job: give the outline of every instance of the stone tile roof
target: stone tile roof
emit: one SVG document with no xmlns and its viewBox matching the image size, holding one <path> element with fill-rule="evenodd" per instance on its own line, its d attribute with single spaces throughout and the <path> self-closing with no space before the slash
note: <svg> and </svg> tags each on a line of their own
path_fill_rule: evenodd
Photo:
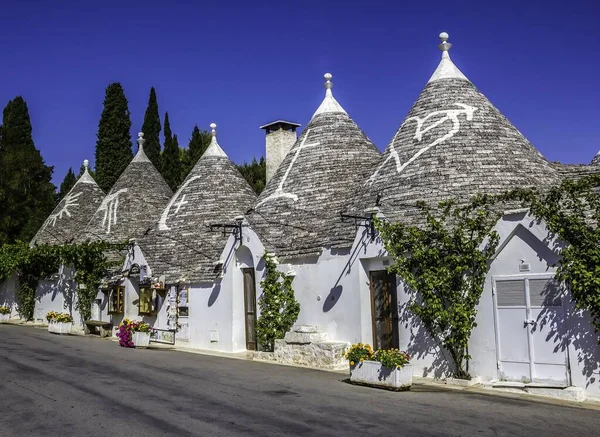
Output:
<svg viewBox="0 0 600 437">
<path fill-rule="evenodd" d="M 83 231 L 104 198 L 105 194 L 90 175 L 88 171 L 88 161 L 84 160 L 85 169 L 83 174 L 77 181 L 73 187 L 59 203 L 38 231 L 32 240 L 30 245 L 39 244 L 45 244 L 58 245 L 70 243 L 82 235 Z"/>
<path fill-rule="evenodd" d="M 140 144 L 139 151 L 132 161 L 124 171 L 96 211 L 85 230 L 81 240 L 99 240 L 111 243 L 120 243 L 125 242 L 132 238 L 139 238 L 147 232 L 158 218 L 173 194 L 166 182 L 147 157 L 143 150 L 143 141 L 142 134 L 138 140 Z"/>
<path fill-rule="evenodd" d="M 344 204 L 352 195 L 357 186 L 372 170 L 382 155 L 335 99 L 331 92 L 330 75 L 326 75 L 326 97 L 259 197 L 258 201 L 247 217 L 252 229 L 257 233 L 267 248 L 282 258 L 289 258 L 320 254 L 323 247 L 339 248 L 351 246 L 355 233 L 354 223 L 341 223 L 340 216 Z"/>
<path fill-rule="evenodd" d="M 364 182 L 357 197 L 347 209 L 359 211 L 375 206 L 377 197 L 381 195 L 380 204 L 382 213 L 390 219 L 414 222 L 417 212 L 413 205 L 421 199 L 435 206 L 441 200 L 456 197 L 464 200 L 480 192 L 499 193 L 511 188 L 533 186 L 542 189 L 558 182 L 559 176 L 554 168 L 532 145 L 452 63 L 447 53 L 450 46 L 442 36 L 442 62 L 419 96 L 385 151 L 377 168 Z"/>
<path fill-rule="evenodd" d="M 573 180 L 577 180 L 583 177 L 598 173 L 600 173 L 600 166 L 593 164 L 592 160 L 592 165 L 578 164 L 565 164 L 558 162 L 552 162 L 551 165 L 558 173 L 562 179 Z"/>
<path fill-rule="evenodd" d="M 227 156 L 213 135 L 211 144 L 163 211 L 158 221 L 147 235 L 138 241 L 154 277 L 165 275 L 168 283 L 180 281 L 193 283 L 210 282 L 217 278 L 219 274 L 215 269 L 215 263 L 219 261 L 230 233 L 223 234 L 222 230 L 210 231 L 209 224 L 233 224 L 236 217 L 241 216 L 256 202 L 256 195 L 250 186 Z"/>
</svg>

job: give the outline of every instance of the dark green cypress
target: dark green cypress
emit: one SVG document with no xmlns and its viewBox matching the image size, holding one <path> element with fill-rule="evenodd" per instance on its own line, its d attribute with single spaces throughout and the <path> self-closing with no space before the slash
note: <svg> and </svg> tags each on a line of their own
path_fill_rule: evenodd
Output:
<svg viewBox="0 0 600 437">
<path fill-rule="evenodd" d="M 44 161 L 39 151 L 35 146 L 32 137 L 32 127 L 27 105 L 23 98 L 19 96 L 9 102 L 3 112 L 2 137 L 0 149 L 0 209 L 0 245 L 18 240 L 29 241 L 34 235 L 55 206 L 55 187 L 51 182 L 53 167 L 45 165 Z"/>
<path fill-rule="evenodd" d="M 74 173 L 70 167 L 67 173 L 60 186 L 57 198 L 58 201 L 62 200 L 65 196 L 73 187 L 76 183 L 77 179 Z"/>
<path fill-rule="evenodd" d="M 236 165 L 237 169 L 239 170 L 242 175 L 251 186 L 258 195 L 264 190 L 266 183 L 266 163 L 264 157 L 261 157 L 259 162 L 254 157 L 250 165 L 245 162 L 241 165 Z"/>
<path fill-rule="evenodd" d="M 180 152 L 176 134 L 172 136 L 168 114 L 168 112 L 165 113 L 164 130 L 164 135 L 165 137 L 163 155 L 162 154 L 163 171 L 162 173 L 165 180 L 172 190 L 175 191 L 181 182 L 181 171 Z"/>
<path fill-rule="evenodd" d="M 144 152 L 160 173 L 162 168 L 161 157 L 161 148 L 160 139 L 161 125 L 156 94 L 154 87 L 151 88 L 147 109 L 145 113 L 143 125 L 141 130 L 144 134 L 144 138 L 146 141 L 144 144 Z"/>
<path fill-rule="evenodd" d="M 209 146 L 212 138 L 211 132 L 205 131 L 200 131 L 197 125 L 196 125 L 193 130 L 188 146 L 188 151 L 184 155 L 184 161 L 182 164 L 182 176 L 181 180 L 183 181 Z"/>
<path fill-rule="evenodd" d="M 112 83 L 107 88 L 104 103 L 104 108 L 99 123 L 95 156 L 96 172 L 96 182 L 107 193 L 133 158 L 130 130 L 131 126 L 130 113 L 124 91 L 120 83 Z"/>
</svg>

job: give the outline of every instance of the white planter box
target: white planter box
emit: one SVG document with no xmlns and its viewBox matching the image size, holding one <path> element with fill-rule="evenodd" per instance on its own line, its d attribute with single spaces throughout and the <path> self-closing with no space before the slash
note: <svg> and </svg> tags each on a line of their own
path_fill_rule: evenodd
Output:
<svg viewBox="0 0 600 437">
<path fill-rule="evenodd" d="M 48 332 L 58 334 L 71 334 L 72 324 L 71 322 L 66 323 L 50 322 L 48 326 Z"/>
<path fill-rule="evenodd" d="M 409 364 L 405 365 L 401 368 L 392 370 L 382 366 L 381 362 L 371 361 L 364 361 L 350 367 L 350 380 L 353 382 L 376 386 L 386 387 L 398 390 L 405 390 L 410 388 L 412 384 L 413 374 L 413 366 Z"/>
<path fill-rule="evenodd" d="M 9 322 L 10 314 L 0 314 L 0 323 L 7 323 Z"/>
<path fill-rule="evenodd" d="M 149 346 L 150 338 L 150 333 L 148 332 L 133 332 L 132 335 L 132 341 L 135 347 L 138 348 L 146 348 Z"/>
</svg>

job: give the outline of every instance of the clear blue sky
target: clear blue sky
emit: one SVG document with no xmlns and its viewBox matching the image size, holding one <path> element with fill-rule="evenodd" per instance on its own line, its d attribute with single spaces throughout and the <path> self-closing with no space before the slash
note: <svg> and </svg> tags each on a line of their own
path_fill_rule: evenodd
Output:
<svg viewBox="0 0 600 437">
<path fill-rule="evenodd" d="M 242 1 L 61 1 L 3 0 L 0 15 L 0 107 L 16 95 L 23 95 L 30 108 L 36 145 L 49 165 L 55 166 L 54 183 L 60 183 L 69 166 L 77 170 L 85 157 L 93 161 L 97 128 L 106 86 L 115 80 L 123 83 L 131 113 L 133 134 L 140 129 L 151 85 L 156 87 L 161 118 L 168 109 L 173 130 L 185 146 L 195 123 L 206 130 L 212 121 L 218 123 L 219 143 L 236 163 L 264 154 L 264 134 L 259 125 L 280 117 L 306 125 L 323 97 L 323 73 L 332 72 L 336 98 L 381 150 L 385 148 L 440 60 L 437 34 L 447 31 L 454 46 L 450 54 L 457 65 L 548 159 L 572 163 L 588 163 L 600 148 L 600 7 L 596 0 L 544 1 L 535 0 L 406 2 L 402 1 Z"/>
</svg>

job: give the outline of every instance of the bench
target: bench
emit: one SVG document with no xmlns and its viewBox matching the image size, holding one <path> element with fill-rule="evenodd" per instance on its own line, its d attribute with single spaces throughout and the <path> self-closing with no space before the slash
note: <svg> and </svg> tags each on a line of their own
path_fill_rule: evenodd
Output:
<svg viewBox="0 0 600 437">
<path fill-rule="evenodd" d="M 90 320 L 86 320 L 88 321 L 84 321 L 85 327 L 85 334 L 99 335 L 101 337 L 108 337 L 112 336 L 112 324 L 108 322 L 104 321 Z"/>
</svg>

